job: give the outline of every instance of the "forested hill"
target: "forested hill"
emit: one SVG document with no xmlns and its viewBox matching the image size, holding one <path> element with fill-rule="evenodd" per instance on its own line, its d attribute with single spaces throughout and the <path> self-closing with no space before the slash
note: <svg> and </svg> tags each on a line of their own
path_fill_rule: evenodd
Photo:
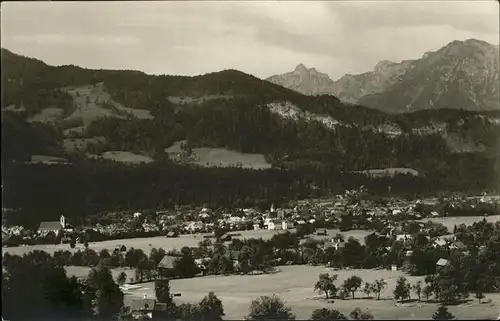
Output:
<svg viewBox="0 0 500 321">
<path fill-rule="evenodd" d="M 500 125 L 500 113 L 453 110 L 436 110 L 397 115 L 390 115 L 366 107 L 345 105 L 333 96 L 306 96 L 236 70 L 228 70 L 194 77 L 154 76 L 135 71 L 88 70 L 75 66 L 52 67 L 37 60 L 20 56 L 2 49 L 2 165 L 10 171 L 4 178 L 4 201 L 7 207 L 28 208 L 32 211 L 64 212 L 73 207 L 80 207 L 82 211 L 94 211 L 123 206 L 123 196 L 133 190 L 137 200 L 129 200 L 130 206 L 152 207 L 179 202 L 212 202 L 226 205 L 240 203 L 249 195 L 254 200 L 272 200 L 326 193 L 345 185 L 341 173 L 391 167 L 413 168 L 422 174 L 411 193 L 421 192 L 432 181 L 432 189 L 484 190 L 494 188 L 495 166 Z M 254 159 L 261 155 L 275 174 L 236 168 L 226 169 L 201 168 L 224 163 L 230 157 Z M 66 166 L 30 165 L 30 161 L 37 159 L 43 163 L 51 157 L 65 160 Z M 108 160 L 127 163 L 124 157 L 151 163 L 146 165 L 108 164 Z M 180 152 L 170 153 L 165 150 L 182 140 Z M 48 195 L 27 201 L 25 195 L 41 195 L 41 189 Z M 200 191 L 197 185 L 206 186 Z"/>
</svg>

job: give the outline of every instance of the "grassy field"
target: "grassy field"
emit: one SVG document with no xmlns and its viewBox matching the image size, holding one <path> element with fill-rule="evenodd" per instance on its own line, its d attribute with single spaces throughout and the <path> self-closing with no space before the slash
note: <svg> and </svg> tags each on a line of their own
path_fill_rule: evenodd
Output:
<svg viewBox="0 0 500 321">
<path fill-rule="evenodd" d="M 223 148 L 214 148 L 202 147 L 200 148 L 193 148 L 192 155 L 193 163 L 206 167 L 232 167 L 241 166 L 242 168 L 257 169 L 267 169 L 272 167 L 266 160 L 263 154 L 257 154 L 243 153 Z M 180 147 L 181 143 L 185 143 L 185 141 L 180 141 L 175 143 L 170 147 L 165 149 L 166 153 L 174 155 L 181 152 L 181 148 Z"/>
<path fill-rule="evenodd" d="M 108 151 L 99 155 L 87 154 L 88 157 L 98 158 L 102 158 L 107 160 L 111 160 L 117 162 L 132 164 L 147 163 L 155 161 L 150 157 L 144 155 L 136 154 L 126 151 Z"/>
<path fill-rule="evenodd" d="M 102 84 L 95 85 L 91 85 L 74 88 L 65 88 L 66 92 L 72 96 L 74 104 L 76 108 L 72 114 L 66 118 L 66 120 L 81 119 L 86 127 L 92 122 L 104 117 L 121 117 L 128 115 L 141 119 L 152 119 L 153 117 L 149 111 L 145 110 L 128 108 L 112 100 L 111 96 L 106 92 L 105 92 Z"/>
<path fill-rule="evenodd" d="M 119 245 L 124 245 L 128 248 L 133 247 L 137 249 L 141 249 L 148 254 L 152 248 L 162 248 L 167 251 L 173 249 L 180 249 L 184 246 L 195 247 L 203 238 L 202 234 L 198 235 L 182 235 L 177 238 L 167 238 L 162 236 L 147 238 L 141 238 L 114 240 L 99 242 L 89 242 L 89 248 L 98 251 L 105 249 L 112 251 Z M 57 245 L 37 245 L 29 246 L 7 247 L 3 248 L 4 253 L 8 252 L 12 255 L 22 255 L 34 250 L 42 250 L 51 254 L 56 251 L 61 250 L 68 250 L 73 252 L 79 249 L 84 250 L 83 244 L 77 244 L 75 249 L 71 249 L 69 244 L 59 244 Z M 236 238 L 258 238 L 269 239 L 275 234 L 282 231 L 259 230 L 261 231 L 246 231 L 236 232 L 242 235 Z M 352 236 L 363 241 L 363 237 L 371 233 L 369 231 L 359 230 L 353 230 L 351 231 L 342 233 L 347 237 Z M 328 231 L 328 236 L 313 236 L 320 239 L 336 235 L 340 230 L 332 229 Z"/>
<path fill-rule="evenodd" d="M 44 123 L 53 122 L 59 120 L 62 116 L 64 112 L 61 108 L 50 107 L 44 109 L 39 113 L 28 119 L 28 122 L 40 122 Z"/>
<path fill-rule="evenodd" d="M 217 296 L 222 300 L 225 311 L 225 319 L 240 319 L 247 315 L 251 300 L 260 296 L 276 294 L 287 302 L 299 319 L 308 319 L 314 309 L 326 307 L 336 309 L 347 315 L 356 307 L 370 311 L 376 319 L 430 319 L 439 305 L 432 303 L 420 303 L 414 302 L 402 304 L 394 302 L 392 293 L 397 278 L 405 273 L 382 270 L 350 270 L 334 271 L 324 267 L 302 266 L 284 266 L 279 268 L 282 272 L 265 275 L 255 275 L 211 276 L 171 281 L 171 293 L 180 293 L 182 297 L 176 297 L 176 303 L 191 302 L 197 302 L 210 291 L 214 291 Z M 355 299 L 337 300 L 333 303 L 328 303 L 322 295 L 312 290 L 319 274 L 325 272 L 339 274 L 337 284 L 341 284 L 345 279 L 353 275 L 357 275 L 365 281 L 372 282 L 377 279 L 384 278 L 388 285 L 381 295 L 381 300 L 369 299 L 360 291 L 355 294 Z M 448 307 L 450 311 L 459 319 L 482 319 L 497 317 L 500 309 L 500 294 L 486 294 L 486 300 L 491 299 L 491 303 L 481 304 L 476 300 L 460 305 Z M 125 304 L 129 304 L 133 299 L 142 298 L 146 293 L 149 298 L 154 298 L 154 286 L 151 282 L 142 284 L 140 289 L 126 291 Z M 424 277 L 416 277 L 406 276 L 412 285 Z M 412 294 L 412 298 L 416 298 L 416 294 Z"/>
<path fill-rule="evenodd" d="M 447 227 L 450 233 L 454 233 L 453 232 L 454 225 L 458 225 L 462 224 L 471 225 L 475 222 L 482 221 L 484 217 L 488 222 L 494 223 L 500 221 L 500 215 L 486 216 L 488 217 L 481 216 L 459 217 L 453 217 L 431 218 L 427 218 L 418 221 L 425 222 L 430 221 L 442 224 Z"/>
</svg>

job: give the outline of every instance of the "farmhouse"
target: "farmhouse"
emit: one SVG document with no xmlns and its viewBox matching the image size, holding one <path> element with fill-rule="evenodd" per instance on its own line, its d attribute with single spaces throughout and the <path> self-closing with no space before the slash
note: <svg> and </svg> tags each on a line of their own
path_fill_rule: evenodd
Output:
<svg viewBox="0 0 500 321">
<path fill-rule="evenodd" d="M 160 262 L 157 267 L 159 272 L 162 277 L 169 277 L 173 276 L 175 265 L 179 257 L 172 256 L 168 255 L 165 255 Z"/>
<path fill-rule="evenodd" d="M 144 298 L 142 299 L 133 300 L 130 307 L 131 315 L 133 319 L 144 319 L 146 316 L 148 320 L 161 319 L 161 314 L 167 310 L 167 305 L 164 303 L 160 303 L 153 299 Z"/>
</svg>

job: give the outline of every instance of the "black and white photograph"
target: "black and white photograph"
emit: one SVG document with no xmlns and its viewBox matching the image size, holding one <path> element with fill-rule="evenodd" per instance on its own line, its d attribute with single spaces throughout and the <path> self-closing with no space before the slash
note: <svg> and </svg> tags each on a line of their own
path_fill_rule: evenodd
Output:
<svg viewBox="0 0 500 321">
<path fill-rule="evenodd" d="M 290 0 L 180 1 L 5 1 L 0 4 L 1 45 L 2 321 L 90 321 L 357 320 L 500 320 L 500 1 L 491 0 L 394 0 L 296 1 Z"/>
</svg>

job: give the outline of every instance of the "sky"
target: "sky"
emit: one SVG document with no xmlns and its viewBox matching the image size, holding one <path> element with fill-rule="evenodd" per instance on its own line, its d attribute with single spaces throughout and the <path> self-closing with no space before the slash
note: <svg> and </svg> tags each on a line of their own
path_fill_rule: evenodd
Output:
<svg viewBox="0 0 500 321">
<path fill-rule="evenodd" d="M 393 1 L 247 1 L 95 2 L 2 2 L 1 7 L 1 36 L 2 47 L 23 55 L 39 59 L 51 65 L 72 64 L 94 69 L 125 69 L 140 70 L 150 74 L 196 75 L 227 69 L 237 69 L 262 78 L 291 71 L 300 63 L 326 73 L 334 80 L 348 73 L 357 74 L 369 71 L 381 60 L 397 61 L 420 58 L 425 52 L 437 50 L 453 40 L 479 39 L 494 44 L 499 44 L 499 2 L 494 0 L 488 1 L 473 0 L 467 1 Z"/>
</svg>

